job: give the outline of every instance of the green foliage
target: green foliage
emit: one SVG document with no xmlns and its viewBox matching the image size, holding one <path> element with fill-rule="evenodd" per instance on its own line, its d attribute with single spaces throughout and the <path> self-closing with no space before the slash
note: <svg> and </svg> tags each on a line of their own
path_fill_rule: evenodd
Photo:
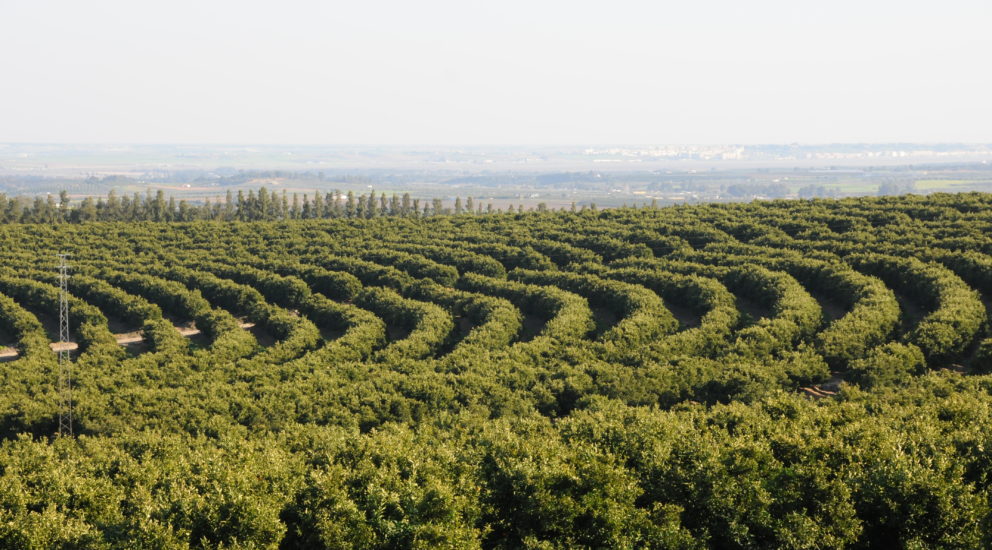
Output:
<svg viewBox="0 0 992 550">
<path fill-rule="evenodd" d="M 913 376 L 921 374 L 926 368 L 926 362 L 922 352 L 919 348 L 911 344 L 888 343 L 873 350 L 865 357 L 852 363 L 850 369 L 851 380 L 867 388 L 890 384 L 904 384 Z"/>
<path fill-rule="evenodd" d="M 982 373 L 988 373 L 992 372 L 992 338 L 985 338 L 980 344 L 979 348 L 976 353 L 976 361 L 974 367 L 975 370 Z"/>
<path fill-rule="evenodd" d="M 423 209 L 387 197 L 322 195 L 288 210 L 267 189 L 216 208 L 172 210 L 156 195 L 110 209 L 98 202 L 73 210 L 69 224 L 56 224 L 44 201 L 26 225 L 0 224 L 0 346 L 17 349 L 0 366 L 0 548 L 978 548 L 992 546 L 992 345 L 987 306 L 992 293 L 992 196 L 979 194 L 720 204 L 659 208 L 443 215 L 443 203 Z M 77 438 L 57 438 L 56 356 L 49 347 L 59 295 L 49 252 L 66 246 L 75 259 L 69 284 L 70 328 L 80 350 L 72 355 Z M 112 329 L 143 334 L 143 342 L 122 347 Z"/>
<path fill-rule="evenodd" d="M 901 259 L 877 256 L 858 256 L 851 258 L 855 265 L 885 278 L 898 289 L 920 302 L 930 310 L 905 337 L 905 341 L 915 344 L 922 349 L 929 361 L 945 362 L 959 354 L 972 342 L 985 322 L 987 314 L 978 294 L 947 269 L 932 264 L 928 265 L 913 258 Z"/>
</svg>

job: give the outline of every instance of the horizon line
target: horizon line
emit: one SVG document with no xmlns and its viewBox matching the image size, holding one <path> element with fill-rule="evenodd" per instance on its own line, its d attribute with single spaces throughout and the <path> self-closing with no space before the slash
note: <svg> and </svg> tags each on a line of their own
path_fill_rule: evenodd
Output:
<svg viewBox="0 0 992 550">
<path fill-rule="evenodd" d="M 499 147 L 524 148 L 557 148 L 691 146 L 755 147 L 774 146 L 849 146 L 853 145 L 868 146 L 886 146 L 899 145 L 920 146 L 937 145 L 977 146 L 992 147 L 992 142 L 970 141 L 852 141 L 732 142 L 657 142 L 627 143 L 594 142 L 569 144 L 563 143 L 530 144 L 522 143 L 474 143 L 468 144 L 434 143 L 331 143 L 305 142 L 236 142 L 130 141 L 97 141 L 91 142 L 73 141 L 0 141 L 0 146 L 198 146 L 202 147 L 217 146 L 261 147 L 336 147 L 359 148 L 427 147 L 446 148 L 495 148 Z"/>
</svg>

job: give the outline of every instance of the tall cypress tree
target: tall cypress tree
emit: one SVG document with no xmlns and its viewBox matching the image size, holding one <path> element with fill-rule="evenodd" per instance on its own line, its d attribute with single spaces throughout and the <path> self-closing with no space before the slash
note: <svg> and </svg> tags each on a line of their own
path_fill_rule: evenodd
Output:
<svg viewBox="0 0 992 550">
<path fill-rule="evenodd" d="M 346 216 L 349 218 L 353 218 L 357 216 L 357 212 L 356 201 L 355 197 L 354 192 L 349 190 L 347 195 L 346 204 Z"/>
<path fill-rule="evenodd" d="M 321 195 L 319 191 L 315 191 L 315 195 L 313 201 L 312 209 L 314 218 L 322 218 L 325 216 L 323 200 Z"/>
<path fill-rule="evenodd" d="M 366 218 L 372 218 L 377 215 L 376 200 L 376 195 L 374 190 L 370 190 L 369 196 L 366 200 Z"/>
</svg>

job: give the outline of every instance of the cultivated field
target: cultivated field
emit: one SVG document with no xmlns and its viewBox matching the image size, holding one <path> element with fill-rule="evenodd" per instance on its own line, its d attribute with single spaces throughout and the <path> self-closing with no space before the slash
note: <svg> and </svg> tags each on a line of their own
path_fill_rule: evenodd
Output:
<svg viewBox="0 0 992 550">
<path fill-rule="evenodd" d="M 992 194 L 960 194 L 656 208 L 264 222 L 110 223 L 0 226 L 0 539 L 0 546 L 15 548 L 699 548 L 978 547 L 992 543 L 992 344 Z M 56 437 L 59 407 L 55 389 L 58 287 L 54 253 L 71 252 L 70 306 L 76 438 Z"/>
</svg>

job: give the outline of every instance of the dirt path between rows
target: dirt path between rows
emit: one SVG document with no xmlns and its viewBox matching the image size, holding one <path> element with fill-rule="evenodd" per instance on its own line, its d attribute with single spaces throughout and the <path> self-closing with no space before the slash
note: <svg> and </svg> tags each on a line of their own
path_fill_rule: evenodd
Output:
<svg viewBox="0 0 992 550">
<path fill-rule="evenodd" d="M 130 332 L 114 334 L 115 340 L 120 346 L 135 346 L 146 342 L 144 335 L 139 330 Z M 203 333 L 192 323 L 174 324 L 174 328 L 184 337 L 191 338 L 201 335 Z M 13 346 L 0 346 L 0 362 L 11 361 L 19 357 L 19 351 Z M 53 352 L 66 351 L 73 352 L 79 349 L 78 342 L 70 341 L 65 343 L 51 342 L 49 345 Z M 263 332 L 256 329 L 256 324 L 251 322 L 240 322 L 239 327 L 254 332 Z"/>
</svg>

